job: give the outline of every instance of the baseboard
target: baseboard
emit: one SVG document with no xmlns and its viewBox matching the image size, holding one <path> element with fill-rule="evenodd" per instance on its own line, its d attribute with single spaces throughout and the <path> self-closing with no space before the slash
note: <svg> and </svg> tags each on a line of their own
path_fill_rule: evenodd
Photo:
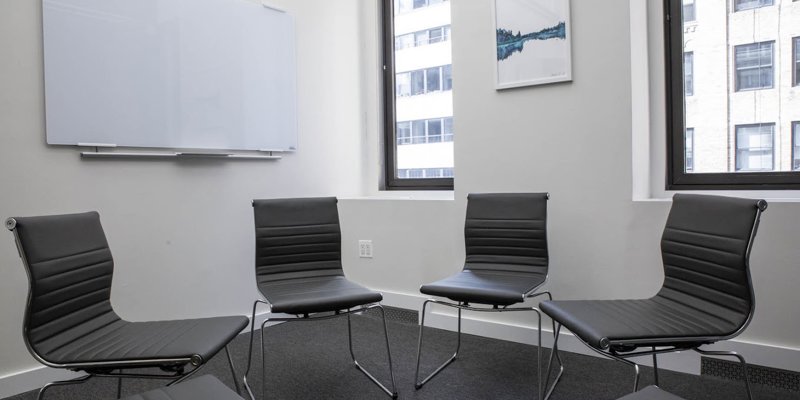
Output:
<svg viewBox="0 0 800 400">
<path fill-rule="evenodd" d="M 735 340 L 731 340 L 704 347 L 710 350 L 731 350 L 742 354 L 750 364 L 791 371 L 800 371 L 800 349 Z M 464 312 L 462 320 L 462 330 L 466 333 L 487 337 L 532 345 L 536 344 L 536 329 L 535 314 L 530 315 L 531 324 L 510 324 L 484 319 L 487 314 Z M 661 354 L 658 359 L 660 368 L 697 375 L 701 374 L 701 357 L 695 351 Z M 450 308 L 434 305 L 426 317 L 426 326 L 455 331 L 457 318 L 455 311 Z M 383 305 L 414 310 L 421 310 L 422 304 L 428 298 L 422 295 L 383 291 L 384 298 Z M 586 346 L 570 332 L 562 330 L 559 342 L 559 349 L 575 353 L 601 357 Z M 542 341 L 543 347 L 552 348 L 553 340 L 551 322 L 545 317 L 543 324 Z M 650 356 L 631 359 L 642 365 L 652 365 Z"/>
</svg>

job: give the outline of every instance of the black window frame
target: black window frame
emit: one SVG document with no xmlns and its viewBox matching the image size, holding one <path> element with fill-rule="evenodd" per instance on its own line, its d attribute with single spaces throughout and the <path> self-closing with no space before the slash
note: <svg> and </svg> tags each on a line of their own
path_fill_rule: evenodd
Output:
<svg viewBox="0 0 800 400">
<path fill-rule="evenodd" d="M 667 190 L 800 190 L 800 171 L 744 172 L 706 173 L 685 172 L 685 126 L 683 65 L 684 61 L 682 9 L 682 0 L 664 0 L 665 54 L 666 99 L 667 151 L 666 179 L 665 186 Z"/>
<path fill-rule="evenodd" d="M 395 75 L 396 77 L 394 55 L 395 51 L 394 14 L 393 0 L 381 0 L 382 36 L 383 105 L 383 121 L 384 173 L 383 190 L 454 190 L 454 178 L 447 178 L 402 179 L 397 177 L 397 149 L 396 128 L 397 122 L 396 118 Z"/>
</svg>

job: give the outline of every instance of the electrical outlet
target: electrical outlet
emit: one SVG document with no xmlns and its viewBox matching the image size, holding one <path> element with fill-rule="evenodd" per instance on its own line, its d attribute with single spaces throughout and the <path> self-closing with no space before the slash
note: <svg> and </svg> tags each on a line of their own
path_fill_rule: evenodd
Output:
<svg viewBox="0 0 800 400">
<path fill-rule="evenodd" d="M 359 256 L 361 258 L 372 258 L 373 254 L 372 241 L 370 240 L 358 240 Z"/>
</svg>

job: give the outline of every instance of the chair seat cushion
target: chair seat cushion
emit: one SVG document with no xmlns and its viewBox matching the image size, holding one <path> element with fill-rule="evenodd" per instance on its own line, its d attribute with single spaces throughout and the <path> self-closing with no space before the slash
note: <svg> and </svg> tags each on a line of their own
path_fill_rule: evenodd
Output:
<svg viewBox="0 0 800 400">
<path fill-rule="evenodd" d="M 381 302 L 382 295 L 348 280 L 344 276 L 334 275 L 261 282 L 257 285 L 262 294 L 272 306 L 271 311 L 275 313 L 300 314 L 335 311 L 343 310 L 359 306 Z"/>
<path fill-rule="evenodd" d="M 542 274 L 512 271 L 488 270 L 474 270 L 466 269 L 447 278 L 421 286 L 420 291 L 424 294 L 449 298 L 453 301 L 496 305 L 510 305 L 524 301 L 525 295 L 545 282 L 546 276 Z"/>
<path fill-rule="evenodd" d="M 158 359 L 188 359 L 199 356 L 205 363 L 247 326 L 249 319 L 243 316 L 227 316 L 210 318 L 182 320 L 139 322 L 129 322 L 118 319 L 110 323 L 59 347 L 42 351 L 48 347 L 46 341 L 39 344 L 39 350 L 44 359 L 53 363 L 62 364 L 124 362 L 120 366 L 136 366 L 163 365 Z"/>
<path fill-rule="evenodd" d="M 598 349 L 606 349 L 610 346 L 619 345 L 647 346 L 660 345 L 686 345 L 707 343 L 716 341 L 735 332 L 740 326 L 734 321 L 657 296 L 650 299 L 624 300 L 585 300 L 545 301 L 540 304 L 541 310 L 590 345 Z"/>
<path fill-rule="evenodd" d="M 677 396 L 664 391 L 655 386 L 649 386 L 639 391 L 631 394 L 630 394 L 617 400 L 685 400 Z"/>
<path fill-rule="evenodd" d="M 124 398 L 123 400 L 243 400 L 238 395 L 213 376 L 209 375 L 205 375 L 173 386 L 161 388 Z"/>
</svg>

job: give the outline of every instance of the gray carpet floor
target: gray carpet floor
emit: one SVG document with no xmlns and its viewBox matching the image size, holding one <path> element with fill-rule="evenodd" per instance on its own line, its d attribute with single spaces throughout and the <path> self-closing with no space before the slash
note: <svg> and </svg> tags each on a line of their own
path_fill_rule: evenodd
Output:
<svg viewBox="0 0 800 400">
<path fill-rule="evenodd" d="M 389 321 L 389 331 L 399 399 L 429 400 L 536 399 L 536 347 L 464 334 L 459 358 L 420 390 L 415 390 L 413 382 L 418 334 L 418 325 Z M 353 366 L 348 350 L 346 317 L 321 321 L 286 323 L 266 329 L 267 365 L 266 391 L 268 399 L 389 399 Z M 594 399 L 616 399 L 630 392 L 633 377 L 631 368 L 609 360 L 561 351 L 566 370 L 551 399 L 556 400 Z M 662 388 L 690 400 L 711 399 L 719 400 L 746 399 L 743 383 L 661 370 L 660 377 Z M 381 323 L 371 315 L 353 316 L 355 353 L 360 363 L 383 382 L 388 382 L 388 372 Z M 47 392 L 47 400 L 80 399 L 111 399 L 115 396 L 116 380 L 97 378 L 81 385 L 53 388 Z M 453 353 L 455 342 L 455 333 L 434 329 L 426 329 L 426 347 L 421 368 L 421 374 L 431 371 Z M 222 351 L 197 374 L 213 374 L 233 388 L 233 382 L 225 355 Z M 779 390 L 754 384 L 754 392 L 757 400 L 800 399 L 800 393 Z M 247 358 L 248 336 L 242 334 L 231 343 L 232 355 L 239 374 L 243 372 Z M 159 386 L 162 382 L 130 379 L 123 382 L 123 397 Z M 261 358 L 256 354 L 249 380 L 259 400 L 261 383 Z M 36 392 L 29 392 L 5 400 L 34 400 Z M 644 368 L 642 387 L 652 382 L 652 371 Z M 544 357 L 550 353 L 544 348 Z"/>
</svg>

